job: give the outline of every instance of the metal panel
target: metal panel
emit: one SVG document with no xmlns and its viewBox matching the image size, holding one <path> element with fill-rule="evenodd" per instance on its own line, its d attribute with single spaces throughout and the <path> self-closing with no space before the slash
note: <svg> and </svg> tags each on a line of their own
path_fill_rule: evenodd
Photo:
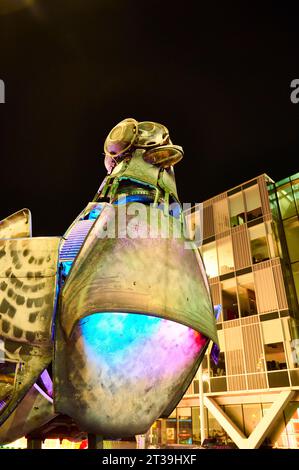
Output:
<svg viewBox="0 0 299 470">
<path fill-rule="evenodd" d="M 54 300 L 55 296 L 59 238 L 48 238 L 15 239 L 9 240 L 0 240 L 0 251 L 2 255 L 0 259 L 0 312 L 1 316 L 0 327 L 1 336 L 19 342 L 28 342 L 32 344 L 49 344 Z"/>
<path fill-rule="evenodd" d="M 227 378 L 228 390 L 241 390 L 246 388 L 246 383 L 245 376 L 240 374 L 245 374 L 242 337 L 241 332 L 240 321 L 225 322 L 223 325 L 224 327 L 225 351 L 225 358 Z"/>
<path fill-rule="evenodd" d="M 0 262 L 0 337 L 4 342 L 5 361 L 16 363 L 16 374 L 13 387 L 5 401 L 5 406 L 0 414 L 0 424 L 4 422 L 51 360 L 52 356 L 51 328 L 56 295 L 58 251 L 60 239 L 55 237 L 43 238 L 0 240 L 0 250 L 2 254 Z M 5 387 L 5 382 L 0 382 L 0 396 L 5 395 L 5 390 L 1 394 L 1 388 Z"/>
<path fill-rule="evenodd" d="M 278 306 L 280 310 L 283 310 L 288 309 L 288 304 L 287 299 L 284 282 L 281 265 L 279 259 L 275 259 L 277 260 L 272 260 L 273 271 L 274 279 L 276 290 L 278 302 Z"/>
<path fill-rule="evenodd" d="M 212 297 L 212 302 L 215 307 L 215 305 L 219 305 L 222 303 L 221 300 L 221 284 L 219 283 L 215 283 L 217 284 L 210 284 L 211 295 Z"/>
<path fill-rule="evenodd" d="M 258 323 L 253 323 L 255 320 L 254 318 L 250 318 L 252 323 L 242 327 L 242 332 L 244 348 L 244 354 L 246 369 L 247 374 L 253 374 L 247 376 L 248 384 L 248 389 L 261 389 L 267 387 L 266 374 L 254 374 L 256 373 L 263 372 L 265 368 L 264 361 L 264 356 L 263 347 L 261 339 L 260 327 Z"/>
<path fill-rule="evenodd" d="M 23 209 L 11 215 L 4 220 L 0 221 L 0 239 L 20 238 L 25 237 L 31 237 L 31 212 L 27 209 Z"/>
<path fill-rule="evenodd" d="M 234 258 L 235 265 L 235 269 L 238 270 L 250 266 L 252 263 L 251 255 L 250 246 L 247 227 L 244 225 L 243 225 L 232 228 L 232 238 Z"/>
<path fill-rule="evenodd" d="M 262 206 L 262 210 L 264 215 L 271 214 L 270 204 L 269 199 L 269 195 L 265 178 L 264 176 L 260 176 L 257 180 L 258 180 L 258 184 L 260 192 Z"/>
<path fill-rule="evenodd" d="M 272 269 L 270 260 L 266 262 L 259 263 L 253 267 L 254 276 L 256 293 L 257 302 L 258 308 L 259 313 L 265 313 L 277 310 L 278 308 L 276 289 L 274 281 Z"/>
<path fill-rule="evenodd" d="M 217 342 L 216 325 L 206 277 L 197 247 L 188 243 L 188 250 L 183 236 L 173 237 L 174 231 L 177 235 L 181 226 L 181 220 L 166 216 L 161 210 L 142 205 L 144 212 L 137 217 L 129 214 L 134 204 L 125 206 L 112 206 L 106 205 L 87 237 L 62 290 L 59 317 L 57 322 L 54 369 L 55 385 L 55 410 L 73 417 L 84 430 L 115 437 L 139 434 L 147 430 L 155 419 L 169 414 L 178 403 L 194 375 L 208 345 L 208 337 Z M 108 230 L 117 221 L 124 220 L 123 228 L 116 224 L 122 235 L 117 237 Z M 169 233 L 167 237 L 162 236 L 161 225 L 163 220 L 169 221 Z M 134 233 L 144 235 L 133 238 L 121 230 L 134 225 Z M 158 224 L 156 228 L 150 222 L 155 213 Z"/>
<path fill-rule="evenodd" d="M 229 391 L 234 391 L 245 390 L 247 389 L 245 375 L 236 375 L 234 376 L 228 376 L 227 379 L 227 387 Z M 241 355 L 240 351 L 237 351 L 233 354 L 229 353 L 228 358 L 229 361 L 233 361 L 235 360 L 240 361 L 240 357 Z"/>
<path fill-rule="evenodd" d="M 215 232 L 216 234 L 224 232 L 230 229 L 230 220 L 228 204 L 228 199 L 226 194 L 222 194 L 212 199 L 213 200 L 214 224 L 215 228 Z"/>
<path fill-rule="evenodd" d="M 217 342 L 215 322 L 206 280 L 203 276 L 204 270 L 196 249 L 185 249 L 184 238 L 163 238 L 159 235 L 146 238 L 98 238 L 109 217 L 117 217 L 121 209 L 107 205 L 89 234 L 65 285 L 62 292 L 62 307 L 61 320 L 65 332 L 69 336 L 75 323 L 81 318 L 92 313 L 112 311 L 150 314 L 172 320 L 193 328 Z M 173 229 L 179 231 L 177 219 L 172 219 Z M 149 220 L 147 216 L 147 221 L 141 222 L 142 230 Z M 134 218 L 128 215 L 128 224 Z"/>
<path fill-rule="evenodd" d="M 203 239 L 209 238 L 215 234 L 214 222 L 213 213 L 213 206 L 211 202 L 210 201 L 208 202 L 204 202 L 203 205 Z"/>
</svg>

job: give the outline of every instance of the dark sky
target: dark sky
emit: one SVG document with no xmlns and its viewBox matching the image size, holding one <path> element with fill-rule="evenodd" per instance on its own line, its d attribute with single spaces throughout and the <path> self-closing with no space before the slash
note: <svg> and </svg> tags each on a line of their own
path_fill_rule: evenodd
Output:
<svg viewBox="0 0 299 470">
<path fill-rule="evenodd" d="M 262 2 L 264 10 L 250 2 L 218 3 L 197 1 L 165 2 L 161 1 L 139 2 L 108 0 L 22 0 L 33 5 L 11 13 L 0 15 L 0 77 L 6 84 L 6 103 L 0 105 L 0 150 L 1 154 L 0 219 L 23 207 L 28 207 L 32 210 L 34 235 L 61 235 L 76 216 L 93 197 L 105 174 L 102 156 L 103 143 L 109 130 L 125 117 L 162 122 L 169 128 L 173 142 L 184 147 L 185 159 L 176 166 L 177 183 L 182 202 L 201 201 L 264 172 L 276 180 L 299 171 L 299 106 L 290 102 L 290 82 L 299 76 L 299 15 L 289 2 L 280 2 L 280 7 Z M 21 0 L 4 0 L 0 4 L 21 4 Z"/>
</svg>

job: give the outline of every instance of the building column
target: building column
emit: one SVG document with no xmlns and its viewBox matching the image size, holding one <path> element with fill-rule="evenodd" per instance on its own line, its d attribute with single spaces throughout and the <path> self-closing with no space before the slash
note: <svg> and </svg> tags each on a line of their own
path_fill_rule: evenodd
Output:
<svg viewBox="0 0 299 470">
<path fill-rule="evenodd" d="M 42 439 L 32 438 L 27 438 L 27 449 L 42 449 Z"/>
<path fill-rule="evenodd" d="M 241 449 L 255 449 L 259 447 L 272 430 L 279 418 L 280 413 L 284 410 L 289 402 L 294 397 L 295 391 L 291 390 L 280 392 L 278 398 L 277 398 L 251 434 L 247 438 L 226 414 L 212 397 L 204 396 L 204 403 L 211 413 L 237 446 Z"/>
<path fill-rule="evenodd" d="M 201 443 L 202 445 L 207 436 L 206 435 L 205 411 L 204 404 L 204 392 L 203 381 L 202 362 L 199 368 L 199 397 L 200 417 L 200 429 Z"/>
</svg>

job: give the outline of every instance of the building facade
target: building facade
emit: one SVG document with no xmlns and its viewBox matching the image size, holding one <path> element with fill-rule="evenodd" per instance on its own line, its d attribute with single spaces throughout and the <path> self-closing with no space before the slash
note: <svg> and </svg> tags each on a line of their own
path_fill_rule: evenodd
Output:
<svg viewBox="0 0 299 470">
<path fill-rule="evenodd" d="M 219 444 L 231 444 L 241 448 L 257 448 L 263 445 L 282 448 L 299 448 L 299 366 L 298 362 L 299 288 L 299 173 L 276 183 L 266 175 L 262 175 L 193 207 L 187 215 L 191 226 L 196 229 L 194 220 L 202 220 L 202 244 L 199 248 L 207 271 L 213 304 L 221 306 L 221 313 L 217 323 L 220 351 L 219 361 L 216 366 L 207 352 L 200 373 L 196 376 L 178 407 L 167 420 L 158 420 L 153 427 L 151 435 L 154 444 L 200 444 L 202 437 L 213 438 Z M 199 384 L 200 376 L 204 387 L 204 412 L 200 415 L 199 398 Z M 201 435 L 200 416 L 203 421 Z M 202 217 L 197 217 L 200 210 Z"/>
</svg>

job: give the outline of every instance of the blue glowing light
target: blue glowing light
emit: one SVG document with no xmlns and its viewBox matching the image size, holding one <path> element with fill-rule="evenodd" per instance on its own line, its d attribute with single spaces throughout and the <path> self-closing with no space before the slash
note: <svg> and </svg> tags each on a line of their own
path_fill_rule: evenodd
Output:
<svg viewBox="0 0 299 470">
<path fill-rule="evenodd" d="M 220 304 L 216 305 L 214 305 L 214 313 L 216 321 L 218 321 L 219 318 L 222 310 L 222 305 Z"/>
<path fill-rule="evenodd" d="M 125 350 L 131 345 L 137 342 L 146 341 L 148 337 L 152 337 L 155 332 L 157 331 L 163 320 L 161 318 L 143 315 L 111 312 L 113 313 L 104 313 L 96 314 L 86 317 L 80 321 L 80 324 L 85 341 L 90 347 L 101 352 L 101 355 L 105 356 L 116 352 L 120 353 Z"/>
<path fill-rule="evenodd" d="M 215 343 L 213 343 L 210 354 L 210 356 L 216 366 L 218 364 L 220 355 L 220 350 L 219 346 Z M 222 305 L 220 304 L 214 306 L 214 313 L 216 321 L 217 322 L 220 316 L 222 309 Z"/>
<path fill-rule="evenodd" d="M 61 273 L 64 278 L 66 278 L 68 275 L 71 269 L 73 262 L 74 261 L 65 261 L 61 263 Z"/>
<path fill-rule="evenodd" d="M 146 195 L 141 195 L 135 194 L 137 195 L 128 195 L 121 197 L 117 199 L 112 203 L 115 205 L 123 205 L 134 202 L 138 202 L 148 204 L 152 202 L 154 197 Z"/>
<path fill-rule="evenodd" d="M 151 364 L 156 368 L 160 361 L 169 367 L 169 371 L 173 371 L 195 357 L 206 343 L 207 339 L 203 335 L 184 325 L 157 317 L 139 314 L 111 312 L 92 314 L 80 320 L 76 330 L 80 329 L 80 337 L 83 342 L 85 351 L 91 362 L 104 365 L 134 364 L 137 355 L 144 366 Z"/>
<path fill-rule="evenodd" d="M 172 400 L 178 399 L 194 371 L 194 366 L 206 347 L 209 339 L 191 328 L 173 321 L 147 315 L 132 313 L 105 312 L 91 314 L 79 320 L 75 325 L 70 340 L 66 362 L 68 369 L 68 380 L 74 389 L 74 399 L 79 407 L 77 396 L 85 405 L 81 407 L 84 414 L 86 405 L 91 419 L 100 420 L 103 430 L 112 429 L 112 435 L 118 436 L 119 423 L 124 423 L 131 434 L 140 434 L 139 421 L 148 422 L 143 429 L 148 429 L 151 423 L 160 416 Z M 73 360 L 67 359 L 74 354 Z M 74 361 L 74 357 L 81 359 Z"/>
<path fill-rule="evenodd" d="M 96 220 L 102 211 L 103 210 L 103 206 L 102 205 L 98 205 L 92 209 L 86 217 L 87 220 Z"/>
</svg>

